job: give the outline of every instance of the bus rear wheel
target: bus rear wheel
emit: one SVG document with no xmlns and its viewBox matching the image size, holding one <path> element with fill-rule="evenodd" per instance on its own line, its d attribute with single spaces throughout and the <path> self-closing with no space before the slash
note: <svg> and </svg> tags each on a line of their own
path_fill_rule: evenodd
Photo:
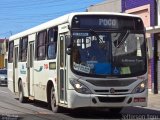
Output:
<svg viewBox="0 0 160 120">
<path fill-rule="evenodd" d="M 27 99 L 28 98 L 24 97 L 24 93 L 22 83 L 22 81 L 20 81 L 18 86 L 19 90 L 19 100 L 22 104 L 23 103 L 27 101 Z"/>
<path fill-rule="evenodd" d="M 50 99 L 51 103 L 51 108 L 54 113 L 56 113 L 60 112 L 60 106 L 57 105 L 56 99 L 55 90 L 53 86 L 51 89 L 51 90 L 50 94 L 51 93 L 50 97 L 51 101 Z"/>
</svg>

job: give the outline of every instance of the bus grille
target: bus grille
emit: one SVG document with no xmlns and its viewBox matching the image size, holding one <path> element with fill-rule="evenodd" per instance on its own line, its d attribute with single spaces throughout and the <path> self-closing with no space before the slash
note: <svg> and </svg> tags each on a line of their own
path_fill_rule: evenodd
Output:
<svg viewBox="0 0 160 120">
<path fill-rule="evenodd" d="M 98 97 L 99 101 L 101 102 L 110 103 L 114 103 L 123 102 L 125 99 L 125 97 Z"/>
<path fill-rule="evenodd" d="M 114 93 L 110 93 L 110 91 L 105 89 L 103 90 L 94 90 L 95 92 L 95 94 L 105 95 L 114 94 L 128 94 L 128 91 L 130 90 L 126 89 L 115 89 L 115 92 Z"/>
<path fill-rule="evenodd" d="M 92 84 L 93 85 L 103 87 L 118 87 L 127 86 L 131 84 L 137 80 L 135 79 L 131 79 L 129 80 L 85 80 L 88 82 Z"/>
</svg>

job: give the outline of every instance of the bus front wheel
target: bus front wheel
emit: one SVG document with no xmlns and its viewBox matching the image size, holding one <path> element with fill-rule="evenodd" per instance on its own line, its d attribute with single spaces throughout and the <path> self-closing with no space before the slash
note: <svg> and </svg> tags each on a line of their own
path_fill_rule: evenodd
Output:
<svg viewBox="0 0 160 120">
<path fill-rule="evenodd" d="M 53 86 L 51 89 L 51 96 L 50 94 L 51 100 L 51 108 L 54 113 L 56 113 L 60 112 L 60 106 L 57 105 L 56 100 L 55 90 Z"/>
</svg>

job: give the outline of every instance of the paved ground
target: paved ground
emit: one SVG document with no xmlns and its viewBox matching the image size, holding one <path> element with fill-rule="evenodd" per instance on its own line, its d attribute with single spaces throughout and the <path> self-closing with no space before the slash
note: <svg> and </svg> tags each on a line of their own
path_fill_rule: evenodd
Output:
<svg viewBox="0 0 160 120">
<path fill-rule="evenodd" d="M 159 110 L 160 112 L 160 94 L 157 94 L 149 93 L 148 100 L 148 108 L 155 109 L 155 110 Z"/>
<path fill-rule="evenodd" d="M 123 109 L 121 113 L 122 114 L 114 114 L 107 111 L 109 110 L 103 110 L 105 109 L 99 110 L 90 109 L 76 110 L 68 110 L 61 113 L 57 113 L 55 114 L 48 110 L 47 105 L 46 103 L 35 101 L 37 102 L 33 102 L 25 103 L 26 104 L 19 103 L 17 96 L 13 95 L 14 94 L 10 92 L 7 87 L 0 87 L 0 120 L 112 120 L 110 119 L 119 120 L 160 120 L 160 95 L 157 95 L 149 94 L 148 108 L 134 107 L 128 107 Z"/>
</svg>

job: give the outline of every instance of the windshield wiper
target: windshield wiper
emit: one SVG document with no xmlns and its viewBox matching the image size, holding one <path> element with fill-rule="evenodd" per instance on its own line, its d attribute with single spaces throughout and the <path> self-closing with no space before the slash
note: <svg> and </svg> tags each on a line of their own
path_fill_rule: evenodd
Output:
<svg viewBox="0 0 160 120">
<path fill-rule="evenodd" d="M 98 40 L 98 43 L 103 43 L 103 41 L 96 32 L 92 29 L 90 29 L 90 33 L 95 36 Z"/>
<path fill-rule="evenodd" d="M 121 34 L 118 38 L 118 39 L 114 41 L 114 45 L 117 49 L 118 48 L 122 45 L 123 45 L 123 44 L 128 36 L 130 32 L 128 29 L 127 32 L 123 33 L 121 33 Z"/>
</svg>

